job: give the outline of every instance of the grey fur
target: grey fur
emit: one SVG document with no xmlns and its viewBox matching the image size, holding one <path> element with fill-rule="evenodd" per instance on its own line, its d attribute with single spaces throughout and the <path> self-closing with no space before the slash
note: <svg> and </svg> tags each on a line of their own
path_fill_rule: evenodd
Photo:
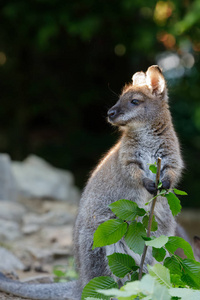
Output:
<svg viewBox="0 0 200 300">
<path fill-rule="evenodd" d="M 109 121 L 114 125 L 119 127 L 122 131 L 122 135 L 119 141 L 108 153 L 93 172 L 87 184 L 80 201 L 80 205 L 74 232 L 75 256 L 80 275 L 80 290 L 93 278 L 97 276 L 112 275 L 108 267 L 106 255 L 115 252 L 128 253 L 140 264 L 140 256 L 132 252 L 127 246 L 123 239 L 116 244 L 92 250 L 93 239 L 93 235 L 99 224 L 114 217 L 108 205 L 120 199 L 128 199 L 137 203 L 139 206 L 149 210 L 149 206 L 144 205 L 152 196 L 148 191 L 148 186 L 144 186 L 145 178 L 155 181 L 155 175 L 150 172 L 148 167 L 148 163 L 154 163 L 158 157 L 162 158 L 161 180 L 168 182 L 172 188 L 179 180 L 183 164 L 180 153 L 178 140 L 173 127 L 167 101 L 167 91 L 163 75 L 157 66 L 151 66 L 146 73 L 135 80 L 136 84 L 125 87 L 117 103 L 109 112 Z M 157 202 L 155 210 L 155 216 L 158 223 L 158 229 L 154 234 L 159 237 L 162 234 L 170 236 L 174 235 L 176 224 L 170 210 L 166 199 L 160 198 Z M 147 263 L 153 265 L 153 259 L 149 248 L 147 254 L 145 261 L 145 271 Z M 139 105 L 132 105 L 131 99 L 139 99 Z M 52 290 L 56 293 L 57 285 L 53 285 Z M 1 281 L 0 290 L 5 286 Z M 59 296 L 53 300 L 60 299 L 66 299 Z M 45 298 L 32 298 L 33 299 L 47 299 Z M 17 294 L 13 288 L 12 293 Z M 41 290 L 40 295 L 45 294 Z M 33 290 L 36 289 L 33 285 Z M 7 288 L 7 291 L 12 291 Z"/>
<path fill-rule="evenodd" d="M 0 290 L 6 292 L 19 296 L 32 299 L 47 300 L 79 300 L 81 296 L 80 286 L 80 282 L 78 281 L 73 281 L 65 283 L 42 284 L 31 284 L 21 283 L 17 281 L 11 280 L 7 278 L 1 273 L 0 274 Z"/>
</svg>

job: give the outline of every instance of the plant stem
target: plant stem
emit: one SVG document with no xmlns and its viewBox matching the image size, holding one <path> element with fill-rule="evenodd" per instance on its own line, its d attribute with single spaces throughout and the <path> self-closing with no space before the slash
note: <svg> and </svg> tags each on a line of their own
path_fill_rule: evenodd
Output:
<svg viewBox="0 0 200 300">
<path fill-rule="evenodd" d="M 153 200 L 151 207 L 149 218 L 147 232 L 147 237 L 150 237 L 151 229 L 153 218 L 154 211 L 155 205 L 157 198 L 156 196 Z M 148 246 L 146 245 L 145 244 L 141 259 L 139 275 L 139 280 L 141 280 L 142 276 L 143 267 L 146 255 L 147 249 Z M 160 177 L 161 163 L 161 158 L 158 158 L 157 163 L 157 168 L 156 179 L 155 183 L 156 187 L 158 186 Z M 157 191 L 155 196 L 157 195 L 158 191 Z"/>
</svg>

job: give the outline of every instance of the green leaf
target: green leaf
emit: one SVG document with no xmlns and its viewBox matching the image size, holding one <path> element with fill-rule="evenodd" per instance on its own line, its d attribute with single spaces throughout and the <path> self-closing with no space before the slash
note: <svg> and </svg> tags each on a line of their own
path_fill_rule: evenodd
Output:
<svg viewBox="0 0 200 300">
<path fill-rule="evenodd" d="M 157 195 L 152 198 L 147 202 L 144 204 L 147 205 L 153 201 L 153 200 L 159 196 L 164 197 L 166 196 L 164 195 L 168 192 L 166 191 L 168 190 L 162 189 Z"/>
<path fill-rule="evenodd" d="M 141 255 L 143 251 L 145 243 L 143 238 L 142 237 L 142 236 L 146 236 L 146 232 L 145 228 L 143 224 L 139 222 L 133 221 L 129 226 L 124 238 L 126 243 L 130 249 L 134 251 L 136 253 Z"/>
<path fill-rule="evenodd" d="M 134 268 L 139 268 L 135 265 L 135 261 L 130 255 L 119 253 L 114 253 L 114 254 L 107 256 L 109 266 L 113 274 L 120 278 L 123 278 L 127 273 L 131 272 Z"/>
<path fill-rule="evenodd" d="M 143 209 L 138 207 L 138 205 L 134 202 L 129 200 L 121 199 L 109 205 L 109 206 L 112 211 L 118 218 L 129 221 L 133 221 L 137 216 L 142 216 L 146 214 L 146 211 Z"/>
<path fill-rule="evenodd" d="M 182 260 L 183 271 L 186 274 L 182 276 L 182 280 L 188 284 L 190 286 L 194 288 L 200 289 L 200 263 L 194 260 L 190 259 L 186 259 Z"/>
<path fill-rule="evenodd" d="M 131 281 L 135 281 L 138 280 L 139 275 L 137 271 L 134 271 L 131 275 Z"/>
<path fill-rule="evenodd" d="M 175 194 L 180 195 L 189 195 L 185 192 L 180 190 L 173 188 L 175 189 L 173 189 Z"/>
<path fill-rule="evenodd" d="M 123 237 L 126 232 L 127 228 L 127 222 L 126 224 L 123 220 L 117 219 L 111 219 L 99 225 L 97 229 L 94 234 L 94 241 L 92 250 L 93 249 L 97 248 L 95 247 L 100 247 L 108 245 L 115 243 L 121 239 Z"/>
<path fill-rule="evenodd" d="M 153 215 L 152 225 L 151 227 L 151 231 L 156 231 L 158 228 L 158 224 L 156 220 L 155 219 L 155 215 Z M 142 220 L 142 222 L 146 229 L 147 227 L 148 229 L 149 216 L 147 215 L 145 215 Z"/>
<path fill-rule="evenodd" d="M 152 173 L 156 174 L 157 172 L 157 168 L 155 164 L 151 164 L 149 165 L 149 169 Z"/>
<path fill-rule="evenodd" d="M 148 247 L 149 246 L 156 248 L 160 248 L 164 246 L 168 241 L 168 237 L 163 235 L 160 236 L 150 241 L 145 241 L 145 243 Z"/>
<path fill-rule="evenodd" d="M 88 297 L 92 297 L 100 299 L 106 299 L 104 300 L 110 299 L 110 298 L 96 291 L 99 289 L 103 289 L 102 290 L 106 289 L 117 288 L 117 283 L 110 277 L 104 276 L 100 276 L 102 277 L 97 277 L 92 279 L 84 288 L 82 293 L 81 300 L 83 300 L 87 298 Z"/>
<path fill-rule="evenodd" d="M 163 189 L 156 195 L 159 196 L 163 196 L 164 198 L 164 196 L 168 191 L 164 189 Z"/>
<path fill-rule="evenodd" d="M 171 296 L 169 294 L 168 288 L 165 286 L 158 284 L 156 284 L 151 298 L 148 299 L 151 300 L 171 300 Z M 145 300 L 145 298 L 143 299 Z"/>
<path fill-rule="evenodd" d="M 190 259 L 194 259 L 194 256 L 192 248 L 190 244 L 186 241 L 180 237 L 172 236 L 173 237 L 169 237 L 169 239 L 165 246 L 165 247 L 170 253 L 174 254 L 174 253 L 178 248 L 182 248 L 184 250 L 184 254 Z"/>
<path fill-rule="evenodd" d="M 174 216 L 178 214 L 181 210 L 180 200 L 171 192 L 168 193 L 170 194 L 166 194 L 165 197 L 167 198 L 169 206 L 170 206 L 171 211 L 173 215 Z"/>
<path fill-rule="evenodd" d="M 157 282 L 155 277 L 153 277 L 148 274 L 147 274 L 143 276 L 140 282 L 140 291 L 143 295 L 147 295 L 147 297 L 143 298 L 142 296 L 142 299 L 155 300 L 170 300 L 170 295 L 168 294 L 168 290 L 165 286 L 161 285 Z"/>
<path fill-rule="evenodd" d="M 152 254 L 155 259 L 159 262 L 163 261 L 164 258 L 166 254 L 166 252 L 164 248 L 154 248 L 153 246 L 152 250 Z"/>
<path fill-rule="evenodd" d="M 54 270 L 53 271 L 54 275 L 58 277 L 62 277 L 66 276 L 66 271 L 64 272 L 61 270 L 56 269 Z"/>
<path fill-rule="evenodd" d="M 150 241 L 156 238 L 153 236 L 152 237 L 142 236 L 143 240 L 146 241 Z"/>
<path fill-rule="evenodd" d="M 168 269 L 162 265 L 160 264 L 156 264 L 153 266 L 149 266 L 148 264 L 148 270 L 150 275 L 154 277 L 161 285 L 165 285 L 168 288 L 172 287 L 171 286 L 170 277 L 170 273 Z"/>
<path fill-rule="evenodd" d="M 113 297 L 117 297 L 119 299 L 130 299 L 126 297 L 129 297 L 135 295 L 137 295 L 139 291 L 139 287 L 140 283 L 139 281 L 135 281 L 133 282 L 129 282 L 125 285 L 119 290 L 115 289 L 103 290 L 99 290 L 97 291 L 107 296 Z M 132 299 L 133 297 L 129 298 Z"/>
<path fill-rule="evenodd" d="M 173 287 L 185 287 L 186 285 L 187 284 L 183 282 L 180 275 L 176 274 L 170 274 L 171 284 L 172 282 Z"/>
<path fill-rule="evenodd" d="M 182 300 L 199 300 L 200 298 L 200 291 L 198 291 L 186 288 L 170 288 L 169 290 L 169 294 L 174 297 L 180 297 L 181 299 Z"/>
<path fill-rule="evenodd" d="M 131 300 L 136 298 L 137 296 L 137 299 L 154 300 L 170 300 L 171 298 L 168 292 L 168 290 L 166 286 L 162 285 L 159 284 L 154 277 L 150 276 L 149 274 L 145 274 L 142 278 L 141 281 L 128 282 L 119 290 L 115 289 L 103 290 L 98 290 L 98 292 L 100 292 L 105 295 L 112 297 L 117 297 L 118 300 Z"/>
<path fill-rule="evenodd" d="M 181 260 L 178 256 L 174 255 L 170 256 L 172 257 L 167 257 L 164 262 L 164 266 L 170 270 L 170 274 L 173 274 L 182 275 L 182 271 Z"/>
<path fill-rule="evenodd" d="M 92 297 L 88 297 L 84 299 L 87 300 L 104 300 L 101 298 L 102 299 L 98 298 L 94 297 L 96 298 Z"/>
<path fill-rule="evenodd" d="M 158 186 L 157 187 L 159 190 L 162 186 L 162 182 L 159 182 Z"/>
</svg>

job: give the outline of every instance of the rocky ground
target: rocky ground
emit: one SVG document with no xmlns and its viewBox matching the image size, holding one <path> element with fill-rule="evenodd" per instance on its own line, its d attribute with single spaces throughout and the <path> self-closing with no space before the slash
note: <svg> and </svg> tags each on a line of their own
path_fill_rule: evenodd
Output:
<svg viewBox="0 0 200 300">
<path fill-rule="evenodd" d="M 0 292 L 0 299 L 3 300 L 30 300 L 30 299 L 18 297 L 12 296 L 14 295 L 9 295 L 2 292 Z"/>
<path fill-rule="evenodd" d="M 35 282 L 52 282 L 54 279 L 54 269 L 60 269 L 65 272 L 68 279 L 77 277 L 72 259 L 73 255 L 72 235 L 73 225 L 75 220 L 80 194 L 79 190 L 74 184 L 73 176 L 70 172 L 56 169 L 44 161 L 37 157 L 31 156 L 22 163 L 16 162 L 11 162 L 7 155 L 0 155 L 0 167 L 3 171 L 0 176 L 0 263 L 0 271 L 15 279 L 20 279 L 20 281 Z M 20 297 L 16 297 L 0 292 L 0 299 L 21 299 Z"/>
<path fill-rule="evenodd" d="M 16 162 L 11 162 L 8 156 L 4 155 L 0 155 L 0 168 L 2 170 L 0 177 L 0 271 L 10 275 L 13 278 L 17 278 L 21 281 L 30 282 L 52 282 L 54 279 L 54 271 L 56 268 L 64 271 L 69 279 L 76 278 L 77 275 L 74 270 L 72 234 L 73 226 L 77 212 L 78 204 L 80 196 L 80 192 L 74 184 L 73 176 L 70 172 L 59 170 L 54 168 L 44 161 L 37 157 L 31 156 L 22 163 Z M 179 217 L 179 221 L 186 229 L 191 240 L 194 235 L 200 235 L 200 211 L 186 210 Z M 0 292 L 0 299 L 12 300 L 21 300 L 22 298 L 9 295 Z"/>
</svg>

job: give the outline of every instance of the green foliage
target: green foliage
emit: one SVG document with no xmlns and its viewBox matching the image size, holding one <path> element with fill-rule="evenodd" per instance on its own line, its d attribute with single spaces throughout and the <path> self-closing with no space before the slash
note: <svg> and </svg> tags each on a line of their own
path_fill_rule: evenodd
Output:
<svg viewBox="0 0 200 300">
<path fill-rule="evenodd" d="M 147 205 L 153 201 L 153 200 L 159 196 L 164 197 L 166 197 L 164 196 L 168 193 L 167 192 L 165 189 L 162 189 L 158 190 L 158 191 L 157 195 L 152 198 L 147 202 L 144 204 Z"/>
<path fill-rule="evenodd" d="M 104 282 L 103 277 L 95 278 L 84 288 L 82 298 L 93 297 L 101 299 L 110 299 L 110 297 L 115 297 L 120 300 L 144 299 L 149 300 L 169 300 L 186 299 L 186 294 L 189 300 L 198 299 L 200 291 L 193 291 L 200 288 L 200 264 L 194 260 L 194 255 L 190 244 L 183 239 L 175 236 L 169 237 L 163 235 L 157 237 L 147 235 L 147 228 L 151 226 L 151 220 L 153 220 L 152 225 L 152 230 L 158 230 L 158 225 L 152 213 L 147 212 L 143 209 L 139 208 L 137 204 L 131 201 L 123 199 L 116 202 L 108 206 L 116 216 L 116 219 L 110 220 L 105 222 L 99 226 L 94 234 L 94 247 L 100 247 L 112 244 L 123 238 L 129 248 L 134 252 L 140 255 L 145 253 L 145 247 L 152 247 L 152 256 L 159 262 L 163 262 L 163 264 L 156 264 L 152 266 L 147 265 L 149 274 L 144 274 L 141 280 L 138 280 L 138 269 L 142 267 L 136 266 L 135 261 L 131 256 L 123 253 L 114 253 L 107 257 L 109 266 L 113 274 L 118 278 L 128 278 L 128 281 L 119 289 L 114 285 L 115 281 L 107 281 L 109 277 L 105 278 L 105 286 L 101 287 Z M 174 193 L 181 195 L 186 195 L 185 192 L 175 189 L 173 194 L 170 190 L 162 190 L 162 181 L 158 186 L 159 190 L 157 196 L 166 197 L 173 215 L 177 214 L 181 208 L 180 202 Z M 174 253 L 178 248 L 182 248 L 188 259 L 182 259 Z M 151 171 L 154 173 L 154 167 Z M 139 278 L 141 278 L 140 271 Z"/>
<path fill-rule="evenodd" d="M 144 226 L 142 223 L 134 221 L 129 226 L 126 234 L 124 238 L 126 243 L 131 250 L 141 255 L 142 254 L 145 242 L 144 241 L 143 236 L 146 236 L 146 231 Z"/>
<path fill-rule="evenodd" d="M 156 248 L 152 247 L 152 254 L 155 259 L 159 262 L 162 262 L 163 261 L 165 256 L 166 256 L 166 251 L 163 247 L 159 248 Z"/>
<path fill-rule="evenodd" d="M 180 275 L 176 274 L 170 274 L 171 281 L 174 288 L 178 287 L 179 288 L 183 288 L 187 286 L 186 283 L 182 282 L 184 281 L 182 280 Z"/>
<path fill-rule="evenodd" d="M 168 202 L 169 205 L 172 212 L 173 216 L 177 215 L 181 210 L 180 200 L 171 192 L 170 192 L 164 196 L 167 198 Z"/>
<path fill-rule="evenodd" d="M 186 258 L 194 259 L 194 256 L 192 248 L 190 244 L 182 238 L 181 237 L 171 236 L 173 237 L 169 237 L 168 241 L 165 246 L 168 251 L 173 254 L 175 253 L 175 252 L 178 248 L 182 248 L 184 250 L 184 254 L 188 257 Z"/>
<path fill-rule="evenodd" d="M 170 300 L 170 296 L 167 287 L 164 286 L 160 284 L 159 283 L 154 277 L 149 275 L 145 275 L 141 280 L 142 281 L 136 281 L 128 283 L 119 290 L 115 289 L 111 289 L 106 291 L 101 290 L 100 292 L 105 295 L 112 297 L 117 297 L 117 299 L 122 300 L 131 300 L 135 298 L 135 297 L 139 297 L 136 299 L 153 299 L 166 300 Z"/>
<path fill-rule="evenodd" d="M 192 287 L 196 289 L 200 289 L 200 263 L 195 261 L 196 260 L 190 259 L 185 259 L 182 261 L 182 265 L 184 273 L 182 276 L 182 279 L 187 285 Z"/>
<path fill-rule="evenodd" d="M 115 288 L 117 287 L 117 283 L 110 277 L 102 276 L 101 277 L 97 277 L 92 279 L 84 288 L 83 292 L 82 293 L 81 300 L 83 300 L 87 298 L 88 297 L 93 297 L 96 299 L 103 299 L 107 300 L 111 299 L 109 297 L 97 292 L 97 290 L 103 289 L 102 290 L 106 289 Z"/>
<path fill-rule="evenodd" d="M 175 189 L 173 189 L 175 194 L 180 195 L 187 195 L 187 193 L 186 192 L 173 188 Z"/>
<path fill-rule="evenodd" d="M 172 287 L 171 286 L 170 275 L 170 271 L 164 266 L 160 264 L 156 264 L 152 267 L 153 266 L 148 266 L 148 270 L 150 275 L 156 278 L 156 279 L 161 285 L 165 285 L 168 288 Z"/>
<path fill-rule="evenodd" d="M 163 235 L 162 235 L 157 238 L 153 239 L 149 241 L 145 241 L 145 243 L 148 247 L 149 246 L 156 248 L 160 248 L 164 246 L 168 241 L 168 237 Z"/>
<path fill-rule="evenodd" d="M 171 274 L 181 275 L 182 273 L 182 269 L 181 260 L 178 256 L 172 255 L 171 257 L 167 257 L 164 262 L 164 266 L 170 270 L 170 274 L 173 275 Z"/>
<path fill-rule="evenodd" d="M 113 274 L 120 278 L 122 278 L 126 275 L 134 270 L 140 268 L 135 265 L 135 260 L 130 256 L 126 254 L 118 253 L 114 253 L 114 254 L 107 256 L 108 260 L 108 264 Z"/>
<path fill-rule="evenodd" d="M 158 229 L 158 225 L 156 219 L 155 221 L 155 217 L 153 214 L 152 226 L 151 227 L 151 231 L 156 231 Z M 145 215 L 142 220 L 142 222 L 146 229 L 147 229 L 149 220 L 149 216 L 147 215 Z"/>
<path fill-rule="evenodd" d="M 132 221 L 135 220 L 136 216 L 144 216 L 146 213 L 147 212 L 143 209 L 138 207 L 138 205 L 134 202 L 127 200 L 126 200 L 122 199 L 124 200 L 119 200 L 109 205 L 109 207 L 118 218 L 128 221 Z"/>
<path fill-rule="evenodd" d="M 101 298 L 92 297 L 88 297 L 84 299 L 87 300 L 104 300 L 102 298 L 100 299 Z"/>
<path fill-rule="evenodd" d="M 156 174 L 157 173 L 157 169 L 156 162 L 155 164 L 151 164 L 149 165 L 149 169 L 152 173 Z"/>
<path fill-rule="evenodd" d="M 171 284 L 168 270 L 163 266 L 158 264 L 150 268 L 150 274 L 143 276 L 142 281 L 136 281 L 128 283 L 119 290 L 114 288 L 105 290 L 97 290 L 105 295 L 112 297 L 116 297 L 120 300 L 124 299 L 129 300 L 133 299 L 133 296 L 138 296 L 138 299 L 150 299 L 169 300 L 173 297 L 178 297 L 183 300 L 199 300 L 200 295 L 200 291 L 190 289 L 186 288 L 175 288 L 171 287 Z"/>
<path fill-rule="evenodd" d="M 53 273 L 55 277 L 55 282 L 64 282 L 76 279 L 78 278 L 78 275 L 75 269 L 74 258 L 70 258 L 68 259 L 68 263 L 65 267 L 65 265 L 58 265 L 54 266 L 53 271 Z"/>
<path fill-rule="evenodd" d="M 200 298 L 200 291 L 192 290 L 193 289 L 181 288 L 182 289 L 178 288 L 172 288 L 174 289 L 169 289 L 169 294 L 174 297 L 178 297 L 182 299 L 180 300 L 199 300 Z"/>
<path fill-rule="evenodd" d="M 127 222 L 126 224 L 123 220 L 117 219 L 111 219 L 99 225 L 94 235 L 94 239 L 93 248 L 94 249 L 97 247 L 101 247 L 107 245 L 109 245 L 115 243 L 121 239 L 124 235 L 127 229 Z"/>
<path fill-rule="evenodd" d="M 139 278 L 138 274 L 139 275 L 137 271 L 133 271 L 131 275 L 131 280 L 129 281 L 134 281 L 138 280 L 138 276 Z"/>
</svg>

